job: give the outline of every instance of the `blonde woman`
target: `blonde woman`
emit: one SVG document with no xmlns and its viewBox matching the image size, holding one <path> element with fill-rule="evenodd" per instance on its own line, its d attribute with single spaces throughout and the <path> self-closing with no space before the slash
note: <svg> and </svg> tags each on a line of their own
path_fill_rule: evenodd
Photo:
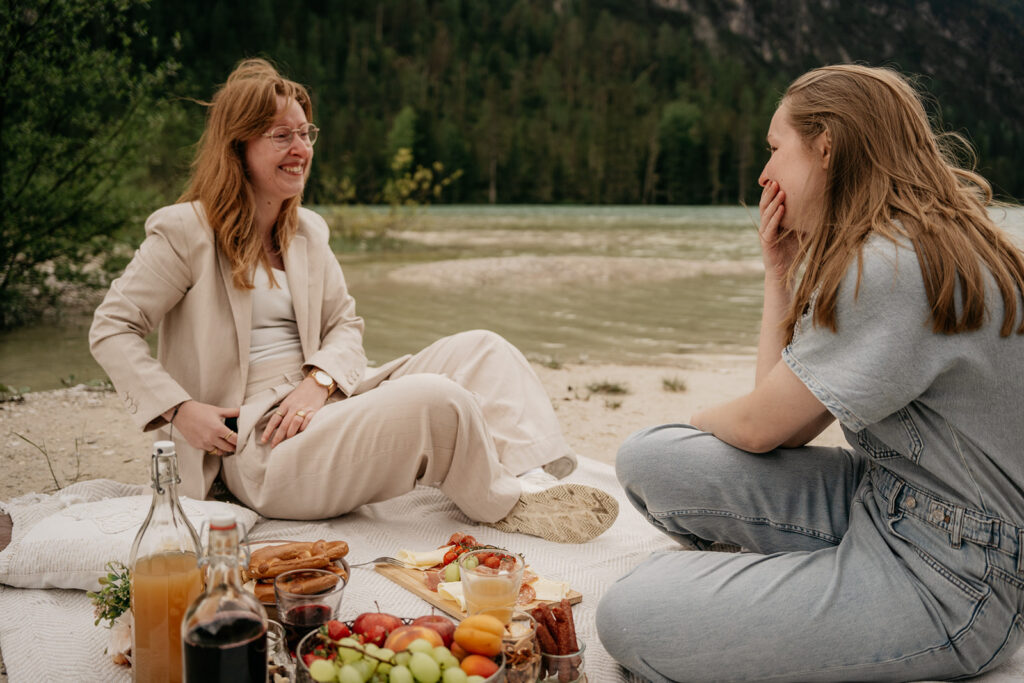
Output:
<svg viewBox="0 0 1024 683">
<path fill-rule="evenodd" d="M 749 394 L 691 416 L 692 425 L 666 425 L 637 432 L 620 448 L 617 469 L 628 496 L 650 522 L 693 552 L 658 553 L 612 587 L 599 606 L 597 621 L 603 645 L 625 666 L 650 680 L 898 681 L 968 677 L 997 667 L 1024 642 L 1020 615 L 1024 606 L 1024 257 L 985 211 L 992 194 L 983 178 L 957 167 L 932 129 L 917 92 L 895 71 L 848 65 L 812 70 L 789 86 L 767 130 L 771 156 L 763 171 L 760 232 L 765 266 L 764 308 L 754 389 Z M 850 444 L 841 449 L 805 445 L 836 419 Z M 743 553 L 708 552 L 713 541 L 742 547 Z"/>
<path fill-rule="evenodd" d="M 584 542 L 603 532 L 615 519 L 618 505 L 607 492 L 557 481 L 573 470 L 576 460 L 563 438 L 549 399 L 523 355 L 498 335 L 480 330 L 446 337 L 419 352 L 370 369 L 362 345 L 363 324 L 328 241 L 328 227 L 318 215 L 301 207 L 301 195 L 310 172 L 317 133 L 308 92 L 261 59 L 241 62 L 212 100 L 187 191 L 177 204 L 158 210 L 146 221 L 146 240 L 96 311 L 90 337 L 93 354 L 107 372 L 139 427 L 176 437 L 184 494 L 200 499 L 225 487 L 241 502 L 268 517 L 310 519 L 331 517 L 408 492 L 418 483 L 437 486 L 472 520 L 561 542 Z M 153 359 L 144 338 L 159 325 L 159 351 Z"/>
</svg>

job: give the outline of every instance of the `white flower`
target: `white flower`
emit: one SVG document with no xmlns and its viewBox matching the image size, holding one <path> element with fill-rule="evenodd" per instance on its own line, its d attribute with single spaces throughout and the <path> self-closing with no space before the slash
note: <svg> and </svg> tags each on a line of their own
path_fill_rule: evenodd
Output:
<svg viewBox="0 0 1024 683">
<path fill-rule="evenodd" d="M 109 631 L 107 653 L 116 664 L 131 666 L 132 631 L 133 622 L 131 610 L 127 610 L 114 620 Z"/>
</svg>

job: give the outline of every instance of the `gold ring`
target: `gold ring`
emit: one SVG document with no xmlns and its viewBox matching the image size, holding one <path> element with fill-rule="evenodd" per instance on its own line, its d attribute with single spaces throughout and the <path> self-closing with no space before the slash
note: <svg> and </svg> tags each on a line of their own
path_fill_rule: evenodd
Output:
<svg viewBox="0 0 1024 683">
<path fill-rule="evenodd" d="M 296 412 L 296 416 L 301 417 L 299 418 L 304 418 L 306 414 L 306 410 L 299 410 Z"/>
<path fill-rule="evenodd" d="M 229 440 L 231 437 L 233 433 L 234 432 L 228 431 L 222 438 L 225 440 Z"/>
<path fill-rule="evenodd" d="M 217 456 L 221 455 L 221 451 L 216 447 L 207 452 L 211 455 Z"/>
<path fill-rule="evenodd" d="M 282 418 L 286 416 L 286 413 L 279 410 L 275 411 L 275 415 L 276 414 Z"/>
</svg>

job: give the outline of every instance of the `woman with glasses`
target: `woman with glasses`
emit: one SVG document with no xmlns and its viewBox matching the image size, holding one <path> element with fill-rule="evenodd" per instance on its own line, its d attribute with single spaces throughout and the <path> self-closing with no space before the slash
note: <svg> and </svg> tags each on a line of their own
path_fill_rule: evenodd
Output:
<svg viewBox="0 0 1024 683">
<path fill-rule="evenodd" d="M 562 542 L 583 542 L 603 532 L 615 519 L 618 505 L 608 493 L 583 485 L 557 483 L 574 469 L 577 460 L 564 440 L 548 396 L 522 354 L 498 335 L 480 330 L 443 338 L 420 352 L 369 369 L 362 344 L 363 324 L 328 241 L 329 228 L 317 214 L 301 207 L 301 195 L 310 171 L 317 133 L 306 88 L 283 77 L 265 60 L 242 61 L 212 100 L 187 189 L 177 204 L 158 210 L 147 220 L 145 241 L 97 310 L 90 335 L 92 352 L 109 375 L 137 424 L 145 430 L 162 429 L 162 438 L 177 438 L 184 494 L 197 498 L 226 491 L 264 516 L 297 519 L 327 518 L 406 493 L 418 483 L 439 487 L 467 516 L 505 531 L 527 533 Z M 154 359 L 144 338 L 159 325 L 159 350 Z"/>
</svg>

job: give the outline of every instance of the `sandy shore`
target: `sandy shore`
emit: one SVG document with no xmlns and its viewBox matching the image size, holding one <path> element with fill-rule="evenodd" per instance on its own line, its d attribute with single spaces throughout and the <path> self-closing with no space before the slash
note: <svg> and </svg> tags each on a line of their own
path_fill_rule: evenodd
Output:
<svg viewBox="0 0 1024 683">
<path fill-rule="evenodd" d="M 636 366 L 605 364 L 567 364 L 559 368 L 533 365 L 551 397 L 570 445 L 580 454 L 612 464 L 621 440 L 637 429 L 659 423 L 685 421 L 695 410 L 742 394 L 752 386 L 754 363 L 753 356 L 694 356 L 678 366 Z M 115 394 L 81 387 L 26 394 L 23 402 L 0 403 L 0 469 L 5 473 L 0 482 L 0 502 L 31 492 L 49 493 L 76 480 L 109 478 L 129 483 L 147 483 L 151 437 L 135 428 Z M 837 426 L 832 427 L 818 439 L 820 443 L 838 444 L 844 442 Z M 626 393 L 601 393 L 594 390 L 601 384 L 624 389 Z M 672 383 L 676 391 L 665 388 Z"/>
</svg>

